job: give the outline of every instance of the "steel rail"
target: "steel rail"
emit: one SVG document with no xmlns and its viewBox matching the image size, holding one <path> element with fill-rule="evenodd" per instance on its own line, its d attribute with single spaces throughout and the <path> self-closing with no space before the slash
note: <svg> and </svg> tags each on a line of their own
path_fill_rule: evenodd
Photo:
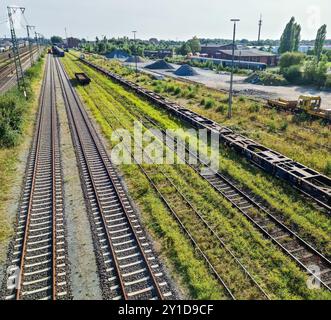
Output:
<svg viewBox="0 0 331 320">
<path fill-rule="evenodd" d="M 213 172 L 216 176 L 227 184 L 233 189 L 243 198 L 259 210 L 265 214 L 278 226 L 283 230 L 289 234 L 293 239 L 298 241 L 300 245 L 311 252 L 320 259 L 327 267 L 331 269 L 331 261 L 289 228 L 266 209 L 241 190 L 230 181 L 225 176 L 220 173 L 213 170 Z M 331 291 L 331 288 L 329 284 L 325 282 L 311 270 L 309 268 L 305 263 L 301 262 L 299 258 L 292 254 L 290 250 L 289 250 L 266 230 L 254 219 L 241 208 L 232 200 L 219 188 L 215 187 L 205 176 L 204 177 L 198 169 L 191 165 L 192 168 L 202 177 L 211 184 L 211 185 L 217 192 L 221 194 L 231 202 L 233 206 L 237 209 L 259 230 L 268 238 L 272 240 L 276 245 L 280 247 L 282 251 L 296 261 L 297 264 L 306 271 L 323 285 L 327 289 Z M 197 159 L 200 163 L 210 169 L 211 169 L 207 164 L 200 159 Z M 320 204 L 323 204 L 317 199 L 313 199 Z M 95 69 L 99 72 L 101 70 Z M 193 156 L 195 155 L 191 152 L 190 152 Z M 94 66 L 91 64 L 92 68 Z M 187 163 L 185 159 L 183 160 Z"/>
<path fill-rule="evenodd" d="M 40 108 L 40 112 L 37 129 L 36 151 L 33 157 L 34 161 L 34 165 L 32 177 L 31 192 L 30 191 L 27 217 L 26 222 L 24 236 L 22 251 L 22 256 L 21 256 L 19 273 L 17 285 L 16 296 L 16 300 L 20 300 L 21 291 L 21 287 L 23 275 L 24 265 L 24 257 L 26 253 L 28 237 L 28 227 L 30 223 L 33 197 L 33 193 L 35 188 L 35 184 L 38 161 L 37 161 L 40 149 L 41 131 L 43 115 L 44 111 L 43 104 L 46 87 L 46 77 L 47 69 L 49 65 L 49 60 L 45 69 L 40 99 L 41 104 Z"/>
<path fill-rule="evenodd" d="M 85 64 L 93 68 L 99 72 L 112 79 L 118 82 L 122 85 L 135 91 L 138 95 L 142 96 L 152 102 L 161 105 L 166 108 L 169 113 L 175 114 L 176 117 L 180 117 L 181 121 L 187 121 L 190 125 L 197 126 L 197 120 L 192 119 L 188 116 L 183 113 L 172 106 L 177 104 L 164 100 L 164 98 L 127 80 L 122 77 L 111 72 L 99 66 L 84 59 L 78 59 Z M 330 214 L 331 208 L 327 201 L 321 200 L 309 193 L 309 198 L 313 199 L 321 208 L 321 210 L 326 209 Z M 220 137 L 225 138 L 224 144 L 228 144 L 233 145 L 235 149 L 238 147 L 235 143 L 235 141 L 227 142 L 227 137 L 220 132 Z M 296 189 L 302 191 L 303 195 L 307 196 L 308 191 L 303 190 L 303 188 L 292 183 L 292 187 L 296 186 Z M 249 161 L 252 161 L 254 165 L 260 168 L 265 171 L 269 172 L 262 166 L 255 161 L 254 157 Z M 198 124 L 210 131 L 212 131 L 212 125 L 204 124 Z M 199 115 L 194 114 L 216 126 L 217 124 L 210 120 Z M 225 127 L 217 126 L 220 128 L 230 131 L 234 134 L 237 134 L 229 129 Z M 276 169 L 270 172 L 278 178 L 278 172 L 276 175 Z M 277 165 L 277 170 L 281 172 L 280 165 Z M 303 179 L 304 185 L 308 182 Z M 317 172 L 315 173 L 323 177 L 325 177 Z M 190 111 L 191 115 L 195 113 Z M 301 164 L 297 163 L 299 166 L 303 166 Z M 246 139 L 247 141 L 251 141 L 250 139 Z M 238 135 L 238 137 L 245 138 Z M 240 152 L 243 152 L 242 148 Z M 271 148 L 269 152 L 272 152 Z"/>
<path fill-rule="evenodd" d="M 167 207 L 172 213 L 175 218 L 181 227 L 187 234 L 192 242 L 196 247 L 202 255 L 213 272 L 221 283 L 226 289 L 229 295 L 235 300 L 235 297 L 229 288 L 214 267 L 207 256 L 203 252 L 203 251 L 190 232 L 186 227 L 175 211 L 169 203 L 165 198 L 161 192 L 147 172 L 139 163 L 131 152 L 129 148 L 125 146 L 127 151 L 130 153 L 132 158 L 139 167 Z M 162 173 L 171 184 L 175 188 L 177 192 L 181 197 L 188 205 L 191 209 L 203 223 L 204 226 L 212 233 L 225 249 L 239 265 L 243 270 L 244 272 L 257 287 L 267 299 L 271 299 L 268 295 L 260 285 L 256 281 L 247 269 L 227 246 L 217 233 L 209 224 L 201 214 L 196 210 L 192 204 L 182 192 L 178 188 L 173 182 L 169 176 L 162 170 L 161 171 Z M 116 119 L 123 128 L 123 124 L 116 115 L 112 111 L 112 114 Z M 106 119 L 109 125 L 114 129 L 113 125 Z M 143 150 L 142 146 L 138 147 Z M 118 135 L 115 129 L 114 132 Z"/>
<path fill-rule="evenodd" d="M 261 206 L 258 202 L 237 187 L 232 182 L 219 172 L 214 170 L 205 162 L 194 153 L 181 141 L 181 145 L 185 146 L 185 151 L 197 160 L 202 165 L 211 171 L 224 182 L 230 186 L 243 198 L 269 217 L 273 222 L 283 230 L 290 234 L 290 236 L 297 240 L 303 247 L 310 251 L 319 258 L 331 269 L 331 261 L 327 258 L 310 244 L 289 228 L 265 208 Z M 293 259 L 306 271 L 323 285 L 326 289 L 331 290 L 329 285 L 327 284 L 296 257 L 286 248 L 263 228 L 250 216 L 243 210 L 221 190 L 213 185 L 205 176 L 200 173 L 202 172 L 184 158 L 182 160 L 188 165 L 205 180 L 219 193 L 231 202 L 231 204 L 243 214 L 266 236 L 282 248 L 283 251 Z M 166 134 L 165 130 L 147 115 L 143 114 L 143 118 L 144 118 L 151 123 L 161 131 L 164 138 Z M 172 140 L 176 143 L 179 141 Z M 133 107 L 138 111 L 137 107 Z M 173 149 L 173 151 L 177 151 Z"/>
<path fill-rule="evenodd" d="M 93 188 L 103 222 L 106 235 L 108 240 L 108 243 L 112 252 L 117 273 L 124 299 L 128 299 L 121 271 L 117 261 L 115 250 L 114 248 L 107 229 L 107 224 L 104 217 L 102 205 L 99 200 L 99 196 L 94 181 L 93 177 L 84 147 L 81 134 L 78 128 L 72 108 L 70 106 L 68 95 L 65 88 L 63 77 L 69 82 L 66 72 L 64 70 L 62 65 L 58 59 L 55 59 L 63 93 L 65 97 L 66 105 L 70 115 L 71 120 L 81 146 L 89 173 L 90 179 L 93 185 Z M 127 221 L 136 243 L 147 267 L 159 299 L 163 299 L 163 295 L 158 282 L 151 268 L 145 253 L 142 247 L 135 230 L 130 219 L 122 198 L 114 180 L 109 170 L 101 153 L 100 146 L 96 141 L 95 134 L 92 130 L 91 125 L 82 109 L 82 105 L 71 85 L 68 85 L 69 88 L 73 96 L 92 140 L 95 145 L 96 149 L 115 191 L 123 211 L 127 217 Z"/>
</svg>

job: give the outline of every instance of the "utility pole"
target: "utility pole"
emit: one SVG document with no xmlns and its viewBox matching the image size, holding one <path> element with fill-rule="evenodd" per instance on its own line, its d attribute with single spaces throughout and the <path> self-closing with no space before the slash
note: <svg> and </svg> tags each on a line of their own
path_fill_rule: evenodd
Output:
<svg viewBox="0 0 331 320">
<path fill-rule="evenodd" d="M 26 27 L 27 31 L 27 34 L 29 46 L 29 52 L 31 64 L 32 67 L 34 63 L 33 57 L 32 46 L 32 41 L 30 37 L 30 30 L 32 30 L 36 27 L 34 26 L 27 25 Z"/>
<path fill-rule="evenodd" d="M 35 40 L 38 50 L 38 56 L 40 56 L 40 46 L 38 37 L 38 33 L 36 31 L 35 34 Z"/>
<path fill-rule="evenodd" d="M 233 91 L 233 82 L 234 64 L 234 60 L 235 46 L 236 28 L 236 23 L 240 21 L 240 19 L 230 19 L 232 20 L 230 21 L 234 23 L 233 34 L 232 53 L 232 64 L 230 82 L 229 100 L 229 104 L 228 117 L 230 120 L 232 117 L 232 109 Z"/>
<path fill-rule="evenodd" d="M 10 28 L 12 43 L 12 47 L 13 57 L 15 65 L 17 80 L 18 88 L 23 91 L 24 96 L 27 98 L 26 90 L 26 86 L 21 62 L 19 49 L 18 42 L 16 36 L 15 28 L 14 24 L 13 15 L 19 10 L 23 15 L 26 8 L 20 7 L 9 6 L 7 7 L 9 20 Z"/>
<path fill-rule="evenodd" d="M 65 31 L 66 43 L 68 49 L 68 40 L 67 29 L 65 26 Z"/>
<path fill-rule="evenodd" d="M 137 48 L 136 39 L 136 35 L 137 31 L 132 31 L 132 32 L 134 35 L 135 53 L 135 62 L 136 74 L 138 74 L 138 70 L 137 59 Z"/>
<path fill-rule="evenodd" d="M 258 45 L 260 45 L 261 35 L 261 30 L 263 21 L 262 20 L 262 13 L 260 16 L 259 24 L 258 39 Z"/>
</svg>

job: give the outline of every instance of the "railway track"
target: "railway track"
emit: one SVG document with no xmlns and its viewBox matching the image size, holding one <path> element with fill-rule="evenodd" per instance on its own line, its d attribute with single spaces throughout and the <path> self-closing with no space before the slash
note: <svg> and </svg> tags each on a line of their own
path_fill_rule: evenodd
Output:
<svg viewBox="0 0 331 320">
<path fill-rule="evenodd" d="M 4 92 L 10 87 L 10 83 L 15 81 L 16 80 L 15 75 L 15 66 L 13 62 L 9 62 L 9 63 L 4 65 L 0 67 L 0 93 Z M 30 56 L 29 52 L 26 52 L 22 54 L 21 59 L 22 67 L 28 68 L 27 67 L 30 61 Z M 33 51 L 33 57 L 35 57 L 38 52 L 37 48 L 36 50 Z"/>
<path fill-rule="evenodd" d="M 250 299 L 255 299 L 270 300 L 269 296 L 254 277 L 237 257 L 233 251 L 229 248 L 211 225 L 195 207 L 191 203 L 187 198 L 177 187 L 165 171 L 159 165 L 145 166 L 141 165 L 136 159 L 128 146 L 125 147 L 127 151 L 146 177 L 162 201 L 169 210 L 181 229 L 187 236 L 214 276 L 223 288 L 227 297 L 234 300 L 241 299 L 246 295 Z M 239 290 L 233 287 L 233 283 L 230 283 L 229 279 L 225 280 L 220 274 L 222 270 L 219 265 L 221 259 L 227 260 L 227 266 L 232 270 L 239 270 L 240 275 L 236 278 L 244 282 Z M 153 163 L 153 161 L 144 151 L 143 146 L 135 145 L 140 148 L 146 159 L 148 159 L 149 163 Z M 112 115 L 121 128 L 126 128 L 114 112 Z M 206 244 L 200 238 L 207 235 L 210 241 Z M 191 226 L 187 226 L 188 219 L 193 219 L 194 228 L 192 230 L 192 222 L 190 222 Z M 222 258 L 218 258 L 220 247 L 224 252 Z M 107 121 L 116 134 L 116 129 L 108 119 Z M 160 174 L 165 178 L 160 181 Z"/>
<path fill-rule="evenodd" d="M 324 212 L 331 213 L 331 179 L 277 152 L 259 144 L 255 141 L 251 140 L 246 137 L 239 134 L 229 128 L 222 126 L 215 122 L 180 106 L 151 91 L 141 87 L 137 84 L 127 80 L 120 76 L 84 59 L 80 59 L 80 61 L 136 93 L 164 110 L 184 122 L 195 128 L 202 129 L 206 129 L 208 133 L 217 134 L 221 143 L 232 148 L 239 154 L 246 158 L 253 164 L 263 170 L 281 179 L 285 180 L 295 189 L 301 192 L 304 196 L 312 199 L 315 203 L 317 208 Z"/>
<path fill-rule="evenodd" d="M 70 127 L 85 196 L 87 204 L 97 258 L 103 295 L 105 299 L 165 299 L 174 297 L 163 270 L 156 257 L 134 209 L 126 193 L 116 170 L 107 154 L 105 149 L 90 121 L 59 60 L 55 57 L 55 61 L 67 112 Z"/>
<path fill-rule="evenodd" d="M 267 206 L 265 202 L 259 197 L 250 192 L 243 190 L 230 178 L 219 172 L 212 170 L 209 165 L 199 158 L 184 145 L 186 153 L 184 161 L 190 166 L 219 193 L 224 197 L 252 223 L 265 237 L 269 239 L 287 255 L 293 259 L 297 264 L 324 287 L 328 290 L 331 290 L 331 261 L 290 228 L 282 220 L 282 214 L 276 211 L 274 208 Z M 176 145 L 184 143 L 169 139 L 165 139 L 166 134 L 165 130 L 152 119 L 145 114 L 142 115 L 138 108 L 128 104 L 127 107 L 130 113 L 136 117 L 146 128 L 151 129 L 155 128 L 162 132 L 162 136 L 158 136 L 159 140 L 168 142 L 167 146 L 176 152 Z M 191 165 L 188 161 L 188 156 L 197 160 L 198 166 Z"/>
<path fill-rule="evenodd" d="M 40 100 L 40 104 L 35 133 L 27 165 L 25 182 L 19 209 L 16 232 L 14 240 L 10 260 L 11 268 L 11 274 L 7 280 L 7 287 L 5 299 L 30 300 L 48 300 L 69 299 L 70 291 L 68 279 L 68 267 L 66 246 L 62 183 L 61 158 L 59 146 L 58 125 L 56 106 L 54 75 L 54 67 L 48 58 L 45 71 Z"/>
<path fill-rule="evenodd" d="M 303 269 L 318 281 L 327 289 L 331 291 L 331 261 L 288 227 L 281 219 L 281 214 L 274 209 L 267 206 L 262 199 L 252 193 L 248 193 L 240 188 L 235 182 L 221 173 L 214 170 L 204 161 L 189 149 L 187 147 L 184 142 L 176 140 L 166 135 L 165 130 L 152 119 L 146 115 L 139 112 L 138 108 L 132 107 L 130 111 L 147 129 L 157 129 L 163 134 L 157 138 L 162 141 L 166 141 L 166 145 L 171 149 L 176 152 L 178 144 L 185 148 L 185 158 L 181 159 L 205 180 L 219 193 L 224 197 L 252 223 L 263 235 L 271 240 L 286 254 L 290 257 Z M 196 159 L 198 165 L 192 165 L 187 159 Z"/>
</svg>

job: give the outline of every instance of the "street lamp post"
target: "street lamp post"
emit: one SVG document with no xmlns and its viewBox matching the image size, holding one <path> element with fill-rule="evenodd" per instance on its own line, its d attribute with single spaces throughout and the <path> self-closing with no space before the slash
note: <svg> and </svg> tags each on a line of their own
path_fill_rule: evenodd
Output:
<svg viewBox="0 0 331 320">
<path fill-rule="evenodd" d="M 135 52 L 135 61 L 136 75 L 138 72 L 137 57 L 137 50 L 136 39 L 136 35 L 137 31 L 132 31 L 132 32 L 134 35 Z"/>
<path fill-rule="evenodd" d="M 228 117 L 230 120 L 232 117 L 232 109 L 233 91 L 233 82 L 234 64 L 234 60 L 235 46 L 236 28 L 236 23 L 240 21 L 240 19 L 230 19 L 232 20 L 230 21 L 234 23 L 233 34 L 232 53 L 232 64 L 230 82 L 229 100 L 229 104 Z"/>
</svg>

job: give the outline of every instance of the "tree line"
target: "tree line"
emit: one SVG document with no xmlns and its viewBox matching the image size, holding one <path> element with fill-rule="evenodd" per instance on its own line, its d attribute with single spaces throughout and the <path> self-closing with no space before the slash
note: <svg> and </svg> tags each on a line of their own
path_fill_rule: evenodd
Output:
<svg viewBox="0 0 331 320">
<path fill-rule="evenodd" d="M 317 31 L 313 50 L 309 51 L 307 55 L 299 52 L 299 47 L 301 35 L 301 26 L 296 22 L 294 17 L 292 17 L 286 26 L 280 40 L 279 53 L 281 54 L 280 63 L 280 72 L 288 82 L 298 84 L 313 84 L 319 87 L 331 87 L 331 77 L 327 75 L 328 67 L 328 62 L 331 61 L 331 51 L 324 49 L 327 32 L 327 27 L 324 23 Z"/>
</svg>

